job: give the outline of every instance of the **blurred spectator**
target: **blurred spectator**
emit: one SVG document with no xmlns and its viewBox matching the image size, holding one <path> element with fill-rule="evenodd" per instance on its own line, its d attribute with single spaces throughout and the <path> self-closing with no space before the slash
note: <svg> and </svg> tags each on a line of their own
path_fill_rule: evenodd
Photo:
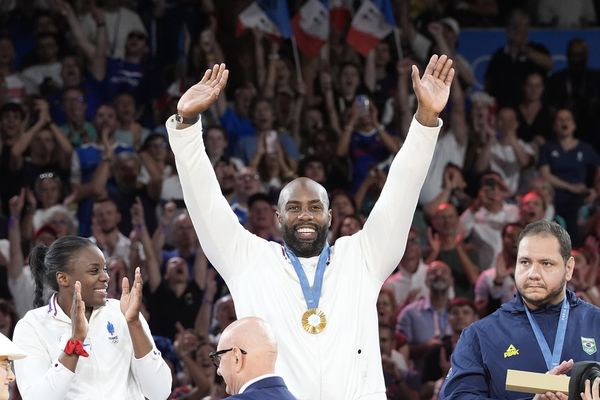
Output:
<svg viewBox="0 0 600 400">
<path fill-rule="evenodd" d="M 586 227 L 587 223 L 592 216 L 600 213 L 600 171 L 596 171 L 593 182 L 593 186 L 590 190 L 589 196 L 586 197 L 585 202 L 581 207 L 578 212 L 578 226 L 580 230 L 584 229 Z"/>
<path fill-rule="evenodd" d="M 564 218 L 566 223 L 566 228 L 575 244 L 579 243 L 580 239 L 577 230 L 577 213 L 583 202 L 585 196 L 589 190 L 586 184 L 589 178 L 588 174 L 591 169 L 595 173 L 600 167 L 600 157 L 591 145 L 574 137 L 576 126 L 573 114 L 569 109 L 561 109 L 556 114 L 553 127 L 555 135 L 555 140 L 544 145 L 540 152 L 539 168 L 541 176 L 549 182 L 555 189 L 554 203 L 556 207 L 556 212 Z"/>
<path fill-rule="evenodd" d="M 548 98 L 552 107 L 559 109 L 563 108 L 570 109 L 574 115 L 578 136 L 596 146 L 600 145 L 600 140 L 595 132 L 598 128 L 597 118 L 600 112 L 600 74 L 595 70 L 588 67 L 588 46 L 585 40 L 580 38 L 574 38 L 567 44 L 567 67 L 553 74 L 548 83 Z"/>
<path fill-rule="evenodd" d="M 530 18 L 523 10 L 514 9 L 508 19 L 506 28 L 507 42 L 505 46 L 496 50 L 489 63 L 485 76 L 485 83 L 486 91 L 496 98 L 500 106 L 516 106 L 519 101 L 519 92 L 514 87 L 521 87 L 527 75 L 535 71 L 545 76 L 551 70 L 553 62 L 548 50 L 541 44 L 529 42 L 528 38 Z"/>
<path fill-rule="evenodd" d="M 172 230 L 173 232 L 173 249 L 164 247 L 165 231 L 161 227 L 154 232 L 154 248 L 160 256 L 161 273 L 166 273 L 166 262 L 174 257 L 181 257 L 186 261 L 188 268 L 188 277 L 195 280 L 195 271 L 194 267 L 199 244 L 191 219 L 187 211 L 183 211 L 174 218 Z"/>
<path fill-rule="evenodd" d="M 0 333 L 11 339 L 13 334 L 15 325 L 19 318 L 16 313 L 13 305 L 5 300 L 0 298 Z"/>
<path fill-rule="evenodd" d="M 395 298 L 394 293 L 391 289 L 383 287 L 378 294 L 378 298 L 376 304 L 378 319 L 379 323 L 387 324 L 392 326 L 396 321 L 398 314 L 398 310 L 397 303 Z"/>
<path fill-rule="evenodd" d="M 505 198 L 509 193 L 507 186 L 499 174 L 491 172 L 482 176 L 480 186 L 478 198 L 471 207 L 461 214 L 460 219 L 464 236 L 477 250 L 477 264 L 480 270 L 485 269 L 493 263 L 502 248 L 501 232 L 504 225 L 519 221 L 519 211 L 517 205 L 506 203 Z"/>
<path fill-rule="evenodd" d="M 237 144 L 239 140 L 245 137 L 255 135 L 256 129 L 251 120 L 251 106 L 255 100 L 256 94 L 256 89 L 254 85 L 250 83 L 246 83 L 235 90 L 234 95 L 234 100 L 232 105 L 228 105 L 225 95 L 219 96 L 216 105 L 220 119 L 221 124 L 227 133 L 229 146 L 231 150 L 237 149 Z"/>
<path fill-rule="evenodd" d="M 42 225 L 42 221 L 47 219 L 47 210 L 56 205 L 61 204 L 63 197 L 64 197 L 63 184 L 59 177 L 55 174 L 51 172 L 46 172 L 39 175 L 34 184 L 34 192 L 38 208 L 34 211 L 32 225 L 34 230 L 39 229 Z"/>
<path fill-rule="evenodd" d="M 486 171 L 490 170 L 498 173 L 507 187 L 508 191 L 506 194 L 511 196 L 515 194 L 519 187 L 521 169 L 528 167 L 532 163 L 534 154 L 534 149 L 517 136 L 519 124 L 515 110 L 510 107 L 503 107 L 498 111 L 497 118 L 497 131 L 487 130 L 488 135 L 479 150 L 479 157 L 475 165 L 476 172 L 480 174 Z"/>
<path fill-rule="evenodd" d="M 595 25 L 597 23 L 596 16 L 596 12 L 593 0 L 572 0 L 568 2 L 557 0 L 537 0 L 537 22 L 541 25 L 562 28 L 571 28 Z"/>
<path fill-rule="evenodd" d="M 42 93 L 44 88 L 51 89 L 60 88 L 62 84 L 61 70 L 62 66 L 59 60 L 60 50 L 58 41 L 55 35 L 46 33 L 37 35 L 34 54 L 31 58 L 30 65 L 23 70 L 23 75 L 32 81 L 37 85 L 42 87 Z"/>
<path fill-rule="evenodd" d="M 516 109 L 518 121 L 517 137 L 525 142 L 532 142 L 536 149 L 540 147 L 543 143 L 551 138 L 551 114 L 544 98 L 545 86 L 545 77 L 538 72 L 531 72 L 525 79 L 522 89 L 522 97 L 517 109 Z"/>
<path fill-rule="evenodd" d="M 343 217 L 341 224 L 337 226 L 338 228 L 336 232 L 332 232 L 331 239 L 333 244 L 338 238 L 346 236 L 350 236 L 358 232 L 362 229 L 364 221 L 360 216 L 356 215 L 351 215 Z"/>
<path fill-rule="evenodd" d="M 229 157 L 229 161 L 235 163 L 238 169 L 244 166 L 243 162 L 239 158 L 230 157 L 229 144 L 226 133 L 220 126 L 208 126 L 203 129 L 203 137 L 207 154 L 214 168 L 217 162 L 224 157 Z"/>
<path fill-rule="evenodd" d="M 549 215 L 547 211 L 548 208 L 547 199 L 541 191 L 537 189 L 532 189 L 523 195 L 519 200 L 519 221 L 522 226 L 526 226 L 530 223 L 544 219 L 549 221 L 553 221 L 564 227 L 566 226 L 563 218 L 553 213 Z"/>
<path fill-rule="evenodd" d="M 130 252 L 131 242 L 129 238 L 119 231 L 119 224 L 122 218 L 121 213 L 114 200 L 105 197 L 105 198 L 94 201 L 92 217 L 92 235 L 89 239 L 98 246 L 107 260 L 113 257 L 119 257 L 128 260 Z M 113 283 L 118 285 L 118 281 Z"/>
<path fill-rule="evenodd" d="M 261 192 L 264 192 L 260 181 L 260 177 L 256 170 L 250 167 L 245 167 L 235 173 L 235 188 L 234 193 L 230 200 L 230 204 L 242 225 L 246 224 L 248 212 L 248 200 L 251 195 Z"/>
<path fill-rule="evenodd" d="M 431 218 L 431 229 L 428 230 L 428 238 L 429 246 L 425 263 L 430 264 L 435 260 L 440 260 L 450 267 L 452 272 L 454 289 L 456 296 L 471 298 L 473 297 L 473 286 L 477 279 L 480 270 L 476 263 L 476 252 L 463 242 L 463 236 L 459 232 L 459 217 L 455 207 L 447 203 L 442 203 Z"/>
<path fill-rule="evenodd" d="M 17 103 L 23 103 L 26 97 L 37 92 L 37 84 L 15 69 L 15 49 L 13 43 L 9 37 L 0 37 L 0 104 L 12 102 Z"/>
<path fill-rule="evenodd" d="M 263 193 L 256 193 L 249 197 L 248 202 L 248 218 L 245 226 L 247 230 L 264 239 L 283 243 L 282 234 L 277 225 L 275 214 L 275 206 L 270 198 Z"/>
<path fill-rule="evenodd" d="M 282 146 L 276 139 L 276 134 L 268 133 L 261 136 L 258 143 L 256 152 L 249 165 L 253 168 L 257 170 L 263 187 L 268 194 L 275 198 L 283 186 L 295 178 L 296 174 L 291 162 L 289 160 Z"/>
<path fill-rule="evenodd" d="M 387 166 L 381 165 L 382 164 L 374 166 L 370 169 L 367 175 L 356 191 L 355 196 L 355 201 L 360 214 L 366 217 L 368 217 L 382 190 L 387 179 Z M 383 163 L 387 163 L 386 159 Z"/>
<path fill-rule="evenodd" d="M 404 342 L 398 350 L 398 342 L 397 337 L 400 334 L 395 334 L 393 326 L 383 322 L 379 322 L 379 337 L 383 371 L 386 388 L 386 394 L 388 399 L 401 400 L 415 400 L 419 398 L 418 393 L 408 385 L 406 379 L 408 370 L 409 352 L 408 345 Z"/>
<path fill-rule="evenodd" d="M 330 227 L 329 240 L 332 244 L 337 237 L 333 237 L 339 232 L 339 228 L 343 222 L 344 218 L 347 216 L 357 215 L 358 211 L 354 198 L 346 191 L 338 189 L 331 192 L 329 196 L 329 202 L 332 213 L 332 222 Z"/>
<path fill-rule="evenodd" d="M 139 150 L 142 145 L 151 132 L 148 129 L 142 126 L 137 122 L 138 112 L 135 98 L 128 92 L 125 92 L 118 94 L 113 103 L 115 108 L 118 124 L 115 134 L 115 138 L 117 141 L 133 148 Z"/>
<path fill-rule="evenodd" d="M 426 272 L 428 266 L 423 262 L 420 242 L 418 233 L 415 228 L 411 228 L 408 237 L 404 254 L 397 268 L 397 272 L 393 274 L 385 281 L 384 286 L 392 290 L 400 310 L 406 305 L 429 295 L 429 290 L 425 282 Z"/>
<path fill-rule="evenodd" d="M 97 133 L 94 127 L 86 118 L 86 114 L 87 106 L 85 93 L 80 87 L 68 87 L 62 93 L 61 103 L 66 119 L 65 124 L 60 127 L 71 143 L 73 147 L 77 148 L 84 144 L 92 143 L 97 141 Z"/>
<path fill-rule="evenodd" d="M 575 265 L 572 278 L 568 285 L 569 289 L 575 291 L 579 297 L 596 306 L 600 306 L 600 292 L 596 286 L 599 256 L 596 249 L 586 248 L 574 248 L 571 253 L 575 260 Z"/>
<path fill-rule="evenodd" d="M 511 300 L 516 290 L 514 278 L 514 270 L 517 262 L 518 238 L 523 226 L 517 223 L 510 223 L 505 226 L 502 231 L 502 251 L 496 258 L 495 263 L 481 273 L 475 285 L 475 304 L 478 315 L 482 318 L 499 308 L 501 304 Z"/>
<path fill-rule="evenodd" d="M 431 349 L 440 345 L 441 338 L 452 333 L 451 327 L 448 323 L 448 307 L 450 303 L 449 292 L 453 285 L 452 273 L 448 265 L 440 261 L 433 261 L 427 270 L 426 283 L 430 291 L 429 296 L 420 299 L 408 305 L 402 310 L 397 319 L 396 330 L 406 336 L 410 350 L 410 355 L 419 369 L 423 364 L 424 357 Z"/>
</svg>

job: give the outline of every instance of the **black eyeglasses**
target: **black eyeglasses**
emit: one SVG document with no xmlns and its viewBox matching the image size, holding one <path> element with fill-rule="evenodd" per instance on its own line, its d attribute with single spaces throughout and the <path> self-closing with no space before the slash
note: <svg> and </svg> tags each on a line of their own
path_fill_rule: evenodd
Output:
<svg viewBox="0 0 600 400">
<path fill-rule="evenodd" d="M 209 357 L 216 368 L 219 368 L 222 355 L 230 351 L 234 350 L 234 346 L 232 348 L 220 350 L 218 351 L 209 353 Z M 248 354 L 247 353 L 246 351 L 240 348 L 239 347 L 240 352 L 244 355 Z"/>
</svg>

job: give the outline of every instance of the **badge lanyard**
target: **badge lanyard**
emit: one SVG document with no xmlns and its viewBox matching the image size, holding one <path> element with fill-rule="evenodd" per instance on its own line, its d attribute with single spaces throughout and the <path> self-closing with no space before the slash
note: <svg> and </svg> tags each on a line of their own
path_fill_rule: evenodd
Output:
<svg viewBox="0 0 600 400">
<path fill-rule="evenodd" d="M 570 307 L 566 295 L 565 296 L 562 305 L 557 329 L 555 339 L 553 352 L 551 353 L 546 340 L 537 322 L 531 314 L 526 304 L 524 304 L 526 313 L 547 366 L 548 370 L 550 370 L 559 365 L 568 321 Z"/>
<path fill-rule="evenodd" d="M 301 287 L 308 309 L 318 308 L 322 285 L 324 274 L 328 259 L 329 259 L 330 249 L 329 245 L 326 243 L 319 257 L 314 280 L 313 286 L 311 287 L 308 281 L 308 279 L 297 256 L 286 246 L 285 250 L 290 260 L 299 279 Z"/>
</svg>

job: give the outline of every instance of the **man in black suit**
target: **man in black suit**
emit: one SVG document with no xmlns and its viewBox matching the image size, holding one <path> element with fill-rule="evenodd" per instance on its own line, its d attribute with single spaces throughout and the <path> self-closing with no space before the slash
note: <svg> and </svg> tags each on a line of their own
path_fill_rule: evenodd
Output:
<svg viewBox="0 0 600 400">
<path fill-rule="evenodd" d="M 273 333 L 269 325 L 264 320 L 254 317 L 246 317 L 232 323 L 223 331 L 218 344 L 216 352 L 211 353 L 210 357 L 217 368 L 217 373 L 222 376 L 226 384 L 226 392 L 232 396 L 227 399 L 264 400 L 296 400 L 287 387 L 281 377 L 274 374 L 275 365 L 277 357 L 277 344 Z"/>
</svg>

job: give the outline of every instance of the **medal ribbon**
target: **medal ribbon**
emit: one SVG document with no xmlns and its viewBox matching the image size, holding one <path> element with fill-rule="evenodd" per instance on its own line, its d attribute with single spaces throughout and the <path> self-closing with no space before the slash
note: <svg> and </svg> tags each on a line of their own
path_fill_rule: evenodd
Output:
<svg viewBox="0 0 600 400">
<path fill-rule="evenodd" d="M 319 304 L 319 302 L 324 274 L 328 259 L 329 259 L 330 249 L 329 245 L 326 243 L 319 257 L 314 280 L 312 288 L 309 283 L 307 277 L 297 256 L 286 246 L 285 250 L 290 260 L 299 279 L 301 287 L 308 309 L 317 308 Z"/>
<path fill-rule="evenodd" d="M 566 294 L 562 304 L 555 340 L 553 352 L 551 354 L 546 340 L 537 322 L 531 314 L 526 304 L 524 304 L 526 313 L 547 366 L 548 370 L 550 370 L 559 365 L 561 355 L 565 336 L 570 308 Z"/>
</svg>

